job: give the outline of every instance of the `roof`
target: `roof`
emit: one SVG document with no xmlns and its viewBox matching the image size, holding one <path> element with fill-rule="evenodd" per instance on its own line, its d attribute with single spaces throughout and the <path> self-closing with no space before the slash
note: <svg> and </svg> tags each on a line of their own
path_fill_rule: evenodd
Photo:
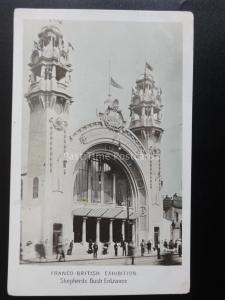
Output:
<svg viewBox="0 0 225 300">
<path fill-rule="evenodd" d="M 104 218 L 123 219 L 127 219 L 127 209 L 122 208 L 124 207 L 118 208 L 120 207 L 112 208 L 106 208 L 102 207 L 98 208 L 78 207 L 73 210 L 73 215 L 78 216 L 95 217 L 100 218 L 98 217 Z M 132 220 L 136 219 L 139 217 L 138 213 L 135 212 L 131 209 L 129 209 L 129 219 Z"/>
<path fill-rule="evenodd" d="M 172 207 L 182 209 L 182 197 L 177 195 L 178 194 L 174 194 L 173 197 L 170 197 L 166 196 L 163 200 L 163 209 L 166 210 L 167 210 Z"/>
<path fill-rule="evenodd" d="M 48 25 L 43 27 L 40 32 L 39 34 L 39 38 L 40 37 L 46 33 L 46 32 L 51 31 L 55 33 L 57 35 L 62 36 L 60 29 L 56 26 L 54 25 L 50 25 L 50 24 Z"/>
</svg>

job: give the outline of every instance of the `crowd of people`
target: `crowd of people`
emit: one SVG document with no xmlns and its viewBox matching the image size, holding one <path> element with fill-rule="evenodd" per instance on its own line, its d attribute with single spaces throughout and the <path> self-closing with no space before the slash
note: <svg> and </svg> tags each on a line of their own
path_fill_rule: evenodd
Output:
<svg viewBox="0 0 225 300">
<path fill-rule="evenodd" d="M 182 247 L 181 240 L 176 240 L 174 243 L 171 239 L 168 243 L 166 239 L 160 245 L 160 242 L 153 244 L 149 239 L 146 243 L 144 239 L 142 239 L 140 244 L 140 248 L 141 256 L 144 256 L 145 254 L 157 253 L 157 258 L 160 259 L 163 250 L 164 253 L 168 252 L 173 253 L 177 253 L 181 258 L 182 254 Z M 126 242 L 122 237 L 120 242 L 115 242 L 113 245 L 114 252 L 114 256 L 117 257 L 118 255 L 123 256 L 127 256 L 131 257 L 132 264 L 134 264 L 134 259 L 136 252 L 136 248 L 134 242 L 130 241 L 131 242 Z M 55 248 L 56 254 L 56 260 L 61 261 L 65 261 L 66 255 L 72 255 L 74 243 L 73 240 L 69 243 L 63 244 L 60 238 Z M 47 261 L 46 248 L 44 243 L 40 241 L 39 243 L 35 244 L 35 250 L 40 261 Z M 92 242 L 91 239 L 88 243 L 87 253 L 93 255 L 93 260 L 98 258 L 99 247 L 97 242 Z M 102 245 L 101 255 L 107 255 L 109 252 L 109 243 L 105 242 Z M 24 259 L 23 258 L 23 251 L 21 243 L 20 246 L 20 260 Z"/>
</svg>

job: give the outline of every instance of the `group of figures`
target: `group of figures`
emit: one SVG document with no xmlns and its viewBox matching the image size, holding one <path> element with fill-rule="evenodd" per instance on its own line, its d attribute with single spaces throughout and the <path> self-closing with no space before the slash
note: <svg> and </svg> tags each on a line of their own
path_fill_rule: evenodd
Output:
<svg viewBox="0 0 225 300">
<path fill-rule="evenodd" d="M 161 247 L 160 242 L 159 242 L 152 247 L 152 244 L 150 240 L 146 243 L 145 242 L 143 239 L 142 242 L 140 244 L 141 252 L 141 256 L 144 256 L 145 251 L 147 248 L 148 255 L 153 249 L 153 251 L 157 251 L 157 258 L 160 259 L 161 257 L 161 250 L 164 250 L 164 252 L 170 252 L 172 253 L 177 252 L 180 258 L 182 255 L 182 244 L 180 240 L 176 240 L 174 243 L 171 239 L 168 243 L 167 240 L 164 240 L 163 245 L 163 249 L 161 249 Z"/>
<path fill-rule="evenodd" d="M 157 258 L 160 259 L 161 257 L 161 251 L 163 250 L 164 253 L 177 253 L 181 258 L 182 254 L 182 243 L 178 240 L 174 242 L 171 239 L 168 243 L 166 240 L 160 246 L 160 242 L 154 245 L 153 246 L 150 240 L 147 242 L 143 239 L 140 244 L 141 256 L 145 256 L 144 255 L 146 251 L 148 255 L 153 252 L 157 252 Z M 134 258 L 136 253 L 136 249 L 135 245 L 132 241 L 126 242 L 123 238 L 119 243 L 115 242 L 113 246 L 114 248 L 114 257 L 121 256 L 126 256 L 131 257 L 131 263 L 134 264 Z M 59 241 L 56 247 L 56 260 L 61 261 L 65 261 L 66 255 L 72 255 L 74 243 L 72 239 L 69 244 L 64 245 L 63 243 Z M 35 244 L 35 250 L 40 262 L 43 260 L 47 262 L 47 258 L 45 246 L 43 242 L 38 242 L 40 243 Z M 97 242 L 92 242 L 92 240 L 88 241 L 88 246 L 87 253 L 89 254 L 93 254 L 93 258 L 96 259 L 98 258 L 98 253 L 99 247 Z M 103 243 L 101 255 L 107 255 L 109 252 L 109 243 Z M 20 249 L 20 260 L 23 261 L 23 250 L 21 244 Z M 121 249 L 121 252 L 118 250 Z"/>
</svg>

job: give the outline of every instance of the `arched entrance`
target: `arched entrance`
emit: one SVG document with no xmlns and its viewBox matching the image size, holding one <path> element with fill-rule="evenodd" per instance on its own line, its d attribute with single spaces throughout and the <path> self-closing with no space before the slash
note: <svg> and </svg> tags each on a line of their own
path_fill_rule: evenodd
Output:
<svg viewBox="0 0 225 300">
<path fill-rule="evenodd" d="M 75 166 L 74 175 L 73 198 L 75 205 L 73 212 L 74 218 L 74 224 L 73 229 L 75 242 L 84 242 L 95 241 L 104 243 L 119 242 L 124 239 L 128 242 L 136 239 L 136 235 L 138 214 L 138 204 L 137 202 L 140 186 L 144 186 L 142 177 L 137 168 L 134 168 L 135 163 L 129 155 L 122 149 L 118 152 L 118 148 L 113 145 L 99 144 L 88 149 L 82 156 Z M 79 229 L 80 233 L 76 234 Z M 136 177 L 132 173 L 135 172 Z"/>
</svg>

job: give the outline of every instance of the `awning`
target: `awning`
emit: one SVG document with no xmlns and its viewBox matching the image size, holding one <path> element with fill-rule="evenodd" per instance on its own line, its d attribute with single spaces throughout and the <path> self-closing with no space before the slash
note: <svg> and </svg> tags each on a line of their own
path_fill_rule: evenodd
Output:
<svg viewBox="0 0 225 300">
<path fill-rule="evenodd" d="M 124 210 L 115 218 L 122 219 L 127 219 L 128 216 L 127 211 L 128 210 Z M 134 220 L 134 219 L 138 218 L 138 214 L 133 212 L 134 211 L 129 210 L 129 218 L 130 220 Z"/>
<path fill-rule="evenodd" d="M 105 208 L 98 208 L 96 209 L 91 209 L 89 213 L 88 212 L 87 216 L 92 217 L 100 217 L 108 210 Z"/>
<path fill-rule="evenodd" d="M 121 213 L 122 209 L 123 208 L 112 208 L 110 209 L 106 209 L 108 210 L 104 213 L 103 217 L 106 218 L 116 218 L 117 215 Z"/>
<path fill-rule="evenodd" d="M 73 214 L 74 216 L 78 216 L 102 218 L 123 219 L 127 219 L 127 210 L 122 208 L 96 208 L 78 207 L 73 210 Z M 138 218 L 138 214 L 130 210 L 129 213 L 129 219 L 132 220 L 136 219 Z"/>
<path fill-rule="evenodd" d="M 73 212 L 73 215 L 80 216 L 86 216 L 91 210 L 90 208 L 84 207 L 80 207 L 76 208 Z"/>
</svg>

